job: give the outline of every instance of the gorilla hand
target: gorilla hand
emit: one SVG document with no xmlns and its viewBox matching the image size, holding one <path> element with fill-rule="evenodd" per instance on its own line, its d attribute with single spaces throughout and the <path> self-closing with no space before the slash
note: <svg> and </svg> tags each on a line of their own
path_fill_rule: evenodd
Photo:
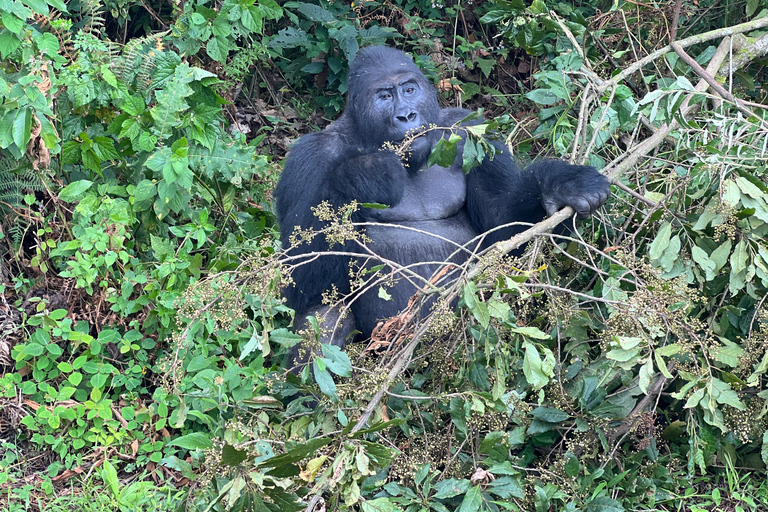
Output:
<svg viewBox="0 0 768 512">
<path fill-rule="evenodd" d="M 590 166 L 581 166 L 571 165 L 561 161 L 549 160 L 532 165 L 543 169 L 540 185 L 542 203 L 549 217 L 567 205 L 576 211 L 578 218 L 586 219 L 605 203 L 610 195 L 610 184 L 607 178 Z"/>
<path fill-rule="evenodd" d="M 411 143 L 406 153 L 405 162 L 408 170 L 413 172 L 421 170 L 425 165 L 434 145 L 433 137 L 428 133 L 414 139 Z"/>
<path fill-rule="evenodd" d="M 354 200 L 361 202 L 379 203 L 393 206 L 400 202 L 404 191 L 407 173 L 398 155 L 391 151 L 382 150 L 372 153 L 361 154 L 347 159 L 333 168 L 330 173 L 330 186 L 334 196 L 340 204 Z"/>
</svg>

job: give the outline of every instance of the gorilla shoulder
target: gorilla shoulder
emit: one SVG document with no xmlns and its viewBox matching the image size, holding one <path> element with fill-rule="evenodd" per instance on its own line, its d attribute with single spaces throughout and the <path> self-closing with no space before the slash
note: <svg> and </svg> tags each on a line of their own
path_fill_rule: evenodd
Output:
<svg viewBox="0 0 768 512">
<path fill-rule="evenodd" d="M 462 108 L 451 107 L 449 108 L 445 108 L 441 110 L 440 115 L 439 126 L 444 127 L 449 127 L 456 123 L 457 123 L 472 113 L 472 111 Z M 479 120 L 473 121 L 463 124 L 469 125 L 480 124 L 483 120 Z"/>
</svg>

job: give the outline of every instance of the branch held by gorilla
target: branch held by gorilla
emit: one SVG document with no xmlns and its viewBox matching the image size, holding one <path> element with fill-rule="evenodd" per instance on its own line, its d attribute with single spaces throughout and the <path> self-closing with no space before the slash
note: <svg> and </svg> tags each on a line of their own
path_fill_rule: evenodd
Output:
<svg viewBox="0 0 768 512">
<path fill-rule="evenodd" d="M 348 103 L 343 115 L 323 131 L 303 136 L 291 151 L 275 192 L 278 220 L 284 242 L 295 229 L 321 231 L 329 225 L 312 213 L 320 203 L 338 209 L 354 201 L 387 205 L 387 209 L 361 208 L 350 215 L 359 230 L 364 225 L 367 243 L 347 239 L 338 247 L 317 235 L 311 242 L 287 248 L 288 257 L 306 257 L 304 264 L 294 268 L 292 275 L 295 285 L 284 290 L 285 297 L 300 319 L 318 312 L 328 312 L 322 298 L 329 288 L 348 299 L 338 303 L 338 316 L 346 312 L 362 336 L 369 337 L 380 320 L 400 314 L 417 291 L 430 288 L 429 280 L 445 262 L 464 269 L 473 256 L 498 241 L 507 239 L 563 207 L 573 207 L 582 219 L 595 211 L 611 194 L 607 179 L 591 167 L 573 165 L 557 160 L 542 160 L 522 170 L 517 167 L 508 148 L 497 141 L 478 165 L 466 174 L 466 149 L 471 146 L 466 133 L 476 122 L 461 122 L 471 113 L 463 109 L 439 107 L 436 91 L 406 53 L 385 46 L 362 49 L 350 67 Z M 440 140 L 457 136 L 461 136 L 455 161 L 432 165 L 429 156 Z M 350 288 L 350 259 L 353 266 L 371 271 L 370 285 L 389 284 L 385 295 L 373 289 Z M 337 332 L 326 341 L 344 347 L 349 332 Z M 411 151 L 404 159 L 392 149 L 407 140 Z M 381 260 L 388 266 L 372 273 Z M 415 274 L 402 280 L 403 269 Z M 423 301 L 421 309 L 430 304 L 432 299 Z"/>
</svg>

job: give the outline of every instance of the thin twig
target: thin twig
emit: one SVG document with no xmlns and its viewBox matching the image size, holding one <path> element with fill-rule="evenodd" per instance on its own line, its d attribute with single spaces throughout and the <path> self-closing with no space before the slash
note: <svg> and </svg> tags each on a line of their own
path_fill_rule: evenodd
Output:
<svg viewBox="0 0 768 512">
<path fill-rule="evenodd" d="M 718 94 L 736 106 L 738 110 L 748 117 L 756 117 L 764 128 L 768 128 L 768 123 L 760 118 L 752 111 L 746 107 L 743 101 L 735 97 L 718 83 L 712 75 L 703 68 L 679 46 L 675 41 L 669 44 L 674 50 L 694 71 L 698 76 L 705 80 L 710 87 Z"/>
<path fill-rule="evenodd" d="M 676 0 L 676 1 L 673 13 L 673 17 L 671 26 L 670 31 L 670 41 L 674 41 L 677 36 L 677 31 L 679 20 L 682 4 L 682 0 Z"/>
<path fill-rule="evenodd" d="M 677 41 L 677 44 L 682 48 L 686 48 L 693 45 L 746 32 L 768 27 L 768 17 L 764 17 L 742 24 L 723 28 L 701 34 L 694 35 L 688 38 Z M 660 49 L 635 62 L 603 84 L 601 89 L 604 91 L 609 87 L 617 85 L 626 77 L 631 75 L 641 68 L 673 50 L 671 46 L 668 45 Z M 711 73 L 717 73 L 716 69 Z"/>
</svg>

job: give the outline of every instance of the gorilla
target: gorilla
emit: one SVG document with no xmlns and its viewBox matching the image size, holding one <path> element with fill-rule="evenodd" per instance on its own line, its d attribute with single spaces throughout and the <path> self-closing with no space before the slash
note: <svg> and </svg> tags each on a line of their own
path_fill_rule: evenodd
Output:
<svg viewBox="0 0 768 512">
<path fill-rule="evenodd" d="M 405 267 L 428 280 L 444 260 L 467 261 L 458 248 L 472 241 L 480 234 L 511 222 L 534 223 L 566 206 L 572 206 L 580 218 L 586 218 L 606 201 L 611 190 L 607 179 L 592 167 L 572 165 L 558 160 L 542 160 L 520 171 L 506 147 L 495 141 L 497 152 L 465 175 L 462 171 L 462 147 L 453 165 L 425 167 L 430 152 L 441 137 L 450 136 L 450 130 L 427 130 L 413 141 L 406 156 L 402 158 L 387 143 L 399 144 L 409 132 L 430 127 L 449 127 L 471 114 L 465 109 L 439 107 L 436 90 L 406 53 L 389 47 L 377 46 L 361 50 L 350 66 L 347 104 L 343 114 L 323 131 L 302 136 L 290 152 L 275 191 L 276 211 L 282 239 L 286 247 L 295 228 L 321 230 L 328 224 L 313 214 L 313 208 L 325 201 L 336 209 L 353 201 L 388 205 L 385 209 L 361 208 L 352 215 L 352 221 L 375 223 L 364 227 L 369 251 Z M 290 256 L 308 255 L 293 272 L 294 285 L 283 290 L 288 304 L 302 319 L 308 314 L 329 314 L 334 321 L 325 320 L 332 328 L 339 314 L 322 305 L 322 294 L 333 286 L 342 294 L 350 293 L 350 257 L 329 255 L 309 256 L 309 252 L 340 251 L 360 253 L 359 264 L 370 266 L 380 262 L 366 263 L 364 247 L 355 241 L 331 247 L 322 234 L 287 251 Z M 359 292 L 350 299 L 351 314 L 330 341 L 342 346 L 353 327 L 369 337 L 378 321 L 395 315 L 405 308 L 421 282 L 402 278 L 386 290 L 391 300 L 380 299 L 378 289 Z M 526 226 L 515 225 L 490 232 L 482 242 L 486 246 L 522 231 Z M 380 271 L 384 277 L 393 271 L 386 267 Z"/>
</svg>

